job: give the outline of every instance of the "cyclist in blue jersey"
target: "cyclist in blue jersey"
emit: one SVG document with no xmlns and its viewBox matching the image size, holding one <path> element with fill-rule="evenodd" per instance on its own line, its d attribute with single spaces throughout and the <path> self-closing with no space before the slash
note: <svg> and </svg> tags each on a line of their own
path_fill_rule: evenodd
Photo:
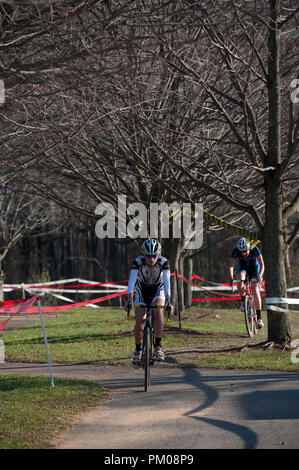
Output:
<svg viewBox="0 0 299 470">
<path fill-rule="evenodd" d="M 264 263 L 262 255 L 260 251 L 257 247 L 250 249 L 250 244 L 244 237 L 237 241 L 237 246 L 233 251 L 229 261 L 229 269 L 230 285 L 232 285 L 234 271 L 236 260 L 238 260 L 237 269 L 237 280 L 245 280 L 247 273 L 250 279 L 252 278 L 257 279 L 259 283 L 263 280 L 264 267 Z M 259 285 L 253 282 L 252 287 L 257 317 L 257 326 L 261 329 L 264 325 L 261 316 L 262 303 L 260 294 Z M 241 299 L 241 303 L 240 310 L 244 311 L 245 288 L 243 283 L 238 283 L 237 285 Z"/>
<path fill-rule="evenodd" d="M 145 317 L 145 308 L 146 304 L 161 306 L 168 305 L 172 308 L 170 301 L 170 269 L 168 260 L 161 256 L 161 245 L 156 239 L 147 239 L 141 246 L 144 256 L 140 256 L 134 259 L 131 269 L 128 286 L 128 296 L 127 311 L 132 308 L 133 302 L 134 289 L 136 283 L 135 300 L 135 304 L 141 305 L 135 309 L 135 320 L 134 335 L 136 347 L 132 359 L 132 365 L 135 367 L 140 365 L 142 345 L 143 328 Z M 161 361 L 165 360 L 165 355 L 162 349 L 161 344 L 162 335 L 164 324 L 164 314 L 163 309 L 159 308 L 153 309 L 154 341 L 154 359 Z"/>
</svg>

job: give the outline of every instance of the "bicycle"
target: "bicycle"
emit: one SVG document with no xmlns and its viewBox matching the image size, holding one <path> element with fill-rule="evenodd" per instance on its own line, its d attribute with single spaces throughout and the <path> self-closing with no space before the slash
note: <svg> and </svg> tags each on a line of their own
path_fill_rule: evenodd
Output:
<svg viewBox="0 0 299 470">
<path fill-rule="evenodd" d="M 257 318 L 256 309 L 254 303 L 254 298 L 252 292 L 252 283 L 258 283 L 258 280 L 253 278 L 251 279 L 246 277 L 245 281 L 241 280 L 234 280 L 232 284 L 244 282 L 245 286 L 244 312 L 244 316 L 246 329 L 249 337 L 252 337 L 257 334 Z M 233 285 L 232 288 L 233 290 Z"/>
<path fill-rule="evenodd" d="M 144 306 L 142 305 L 135 305 L 135 307 L 145 307 L 146 311 L 146 316 L 143 331 L 142 349 L 141 364 L 144 370 L 144 391 L 147 392 L 150 385 L 150 367 L 154 364 L 153 347 L 154 339 L 153 316 L 153 308 L 161 308 L 165 309 L 165 306 L 158 305 L 154 306 L 148 304 Z M 128 312 L 128 320 L 130 317 L 130 309 Z M 169 313 L 168 307 L 166 307 L 166 311 Z"/>
</svg>

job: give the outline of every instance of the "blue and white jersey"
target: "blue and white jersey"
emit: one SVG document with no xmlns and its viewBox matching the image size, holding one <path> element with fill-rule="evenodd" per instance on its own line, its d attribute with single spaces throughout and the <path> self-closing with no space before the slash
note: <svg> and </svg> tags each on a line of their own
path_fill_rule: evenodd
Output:
<svg viewBox="0 0 299 470">
<path fill-rule="evenodd" d="M 257 259 L 261 256 L 262 256 L 260 250 L 256 247 L 249 251 L 249 255 L 247 256 L 243 256 L 241 251 L 238 250 L 238 248 L 235 248 L 232 253 L 231 258 L 236 259 L 238 259 L 238 270 L 245 270 L 252 269 L 257 266 L 259 266 Z"/>
</svg>

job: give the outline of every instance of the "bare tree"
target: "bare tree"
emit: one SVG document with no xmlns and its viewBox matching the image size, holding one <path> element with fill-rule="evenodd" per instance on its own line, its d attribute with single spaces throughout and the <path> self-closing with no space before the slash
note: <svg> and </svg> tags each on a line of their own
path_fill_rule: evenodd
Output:
<svg viewBox="0 0 299 470">
<path fill-rule="evenodd" d="M 1 277 L 0 290 L 0 300 L 3 300 L 3 287 L 4 273 L 2 269 L 2 262 L 12 248 L 24 237 L 39 234 L 40 237 L 43 232 L 49 234 L 58 230 L 61 226 L 62 222 L 58 216 L 51 211 L 51 207 L 46 206 L 43 198 L 37 197 L 30 197 L 27 193 L 28 187 L 25 183 L 17 188 L 2 186 L 0 196 L 0 273 Z"/>
<path fill-rule="evenodd" d="M 79 4 L 73 2 L 43 3 L 30 2 L 28 12 L 23 8 L 5 18 L 4 39 L 0 46 L 9 53 L 0 65 L 8 90 L 8 99 L 0 115 L 4 128 L 1 142 L 6 151 L 2 160 L 6 180 L 34 166 L 44 176 L 38 185 L 28 172 L 31 187 L 68 208 L 91 214 L 90 209 L 75 203 L 72 197 L 72 187 L 81 187 L 95 203 L 105 201 L 116 204 L 117 194 L 126 194 L 129 202 L 177 201 L 204 202 L 206 209 L 221 217 L 257 232 L 262 242 L 266 265 L 267 293 L 269 297 L 286 298 L 284 262 L 287 245 L 294 241 L 299 227 L 287 234 L 288 219 L 297 212 L 298 202 L 295 184 L 298 180 L 295 172 L 298 122 L 295 105 L 290 99 L 290 84 L 296 69 L 295 44 L 298 12 L 291 0 L 212 2 L 147 0 L 98 2 L 86 0 Z M 269 341 L 280 343 L 288 342 L 291 336 L 288 315 L 269 311 Z M 174 267 L 182 247 L 180 242 L 171 246 Z M 17 86 L 20 91 L 17 102 L 12 103 L 11 91 Z M 16 56 L 15 43 L 21 52 Z M 279 307 L 288 308 L 283 302 Z"/>
<path fill-rule="evenodd" d="M 191 2 L 187 10 L 194 25 L 200 20 L 202 33 L 201 42 L 211 49 L 208 53 L 194 43 L 185 56 L 179 53 L 182 44 L 170 50 L 169 66 L 197 85 L 199 90 L 205 90 L 206 100 L 202 103 L 208 113 L 203 125 L 207 133 L 205 139 L 211 143 L 211 156 L 200 160 L 194 153 L 186 154 L 184 166 L 174 159 L 169 159 L 175 168 L 184 171 L 188 181 L 204 187 L 206 191 L 240 211 L 249 215 L 259 234 L 262 244 L 266 267 L 267 297 L 283 299 L 277 306 L 287 311 L 288 305 L 284 300 L 287 296 L 285 270 L 285 260 L 287 245 L 293 242 L 297 234 L 298 223 L 291 235 L 286 238 L 287 219 L 298 211 L 298 192 L 293 183 L 299 180 L 295 170 L 297 162 L 296 151 L 298 143 L 298 114 L 290 98 L 290 84 L 297 66 L 295 51 L 296 29 L 298 24 L 297 11 L 290 2 L 271 0 L 267 2 L 231 2 L 230 7 L 223 1 L 202 5 Z M 291 336 L 288 313 L 268 310 L 268 340 L 280 344 L 289 343 Z M 190 168 L 196 169 L 193 174 Z"/>
</svg>

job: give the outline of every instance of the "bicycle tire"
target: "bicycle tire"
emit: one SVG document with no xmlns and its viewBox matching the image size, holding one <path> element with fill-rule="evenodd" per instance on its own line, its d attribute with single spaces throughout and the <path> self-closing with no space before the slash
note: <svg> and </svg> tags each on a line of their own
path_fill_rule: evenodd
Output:
<svg viewBox="0 0 299 470">
<path fill-rule="evenodd" d="M 253 310 L 251 315 L 252 325 L 252 329 L 253 335 L 256 335 L 257 333 L 257 318 L 256 309 L 254 305 L 254 303 L 253 302 L 252 310 Z"/>
<path fill-rule="evenodd" d="M 246 330 L 249 337 L 252 337 L 253 335 L 253 328 L 252 317 L 250 313 L 250 308 L 251 308 L 250 304 L 250 300 L 248 296 L 245 297 L 244 308 L 244 315 Z"/>
<path fill-rule="evenodd" d="M 150 333 L 150 329 L 147 325 L 145 328 L 144 337 L 144 345 L 143 356 L 144 376 L 144 389 L 145 393 L 147 391 L 150 384 Z"/>
</svg>

